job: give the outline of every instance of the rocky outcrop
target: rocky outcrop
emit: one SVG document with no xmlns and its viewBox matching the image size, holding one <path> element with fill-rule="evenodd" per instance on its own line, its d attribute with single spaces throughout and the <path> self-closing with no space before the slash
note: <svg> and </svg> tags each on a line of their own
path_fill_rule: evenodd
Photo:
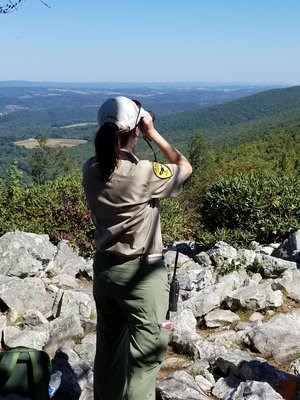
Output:
<svg viewBox="0 0 300 400">
<path fill-rule="evenodd" d="M 208 250 L 199 249 L 192 243 L 179 243 L 166 251 L 165 260 L 171 276 L 176 254 L 176 246 L 179 250 L 177 277 L 180 283 L 180 296 L 177 313 L 171 313 L 170 346 L 179 354 L 185 354 L 186 360 L 179 370 L 169 374 L 157 383 L 157 398 L 163 400 L 198 400 L 214 398 L 219 399 L 296 399 L 300 378 L 300 333 L 300 284 L 299 258 L 300 252 L 299 231 L 282 244 L 265 246 L 254 243 L 253 250 L 236 249 L 224 242 L 219 242 Z M 53 399 L 84 400 L 93 399 L 93 361 L 95 350 L 96 313 L 92 293 L 92 260 L 85 260 L 63 240 L 55 247 L 49 240 L 48 236 L 22 232 L 5 233 L 0 239 L 0 329 L 2 349 L 22 345 L 46 350 L 52 359 L 53 371 L 58 369 L 63 372 L 61 385 Z M 285 366 L 285 370 L 277 368 L 279 364 Z"/>
</svg>

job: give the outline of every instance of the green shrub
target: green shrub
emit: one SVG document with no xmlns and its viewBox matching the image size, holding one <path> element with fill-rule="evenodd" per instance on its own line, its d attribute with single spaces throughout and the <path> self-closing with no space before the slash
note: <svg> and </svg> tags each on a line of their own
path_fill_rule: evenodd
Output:
<svg viewBox="0 0 300 400">
<path fill-rule="evenodd" d="M 244 232 L 245 236 L 263 243 L 275 240 L 281 240 L 291 232 L 300 228 L 300 178 L 297 176 L 281 176 L 265 175 L 261 173 L 254 173 L 249 175 L 241 174 L 224 178 L 213 185 L 206 195 L 201 210 L 204 226 L 209 232 L 226 229 L 230 232 L 229 236 L 233 236 L 235 231 L 237 240 L 238 232 Z"/>
<path fill-rule="evenodd" d="M 60 178 L 52 182 L 48 182 L 40 185 L 35 184 L 26 186 L 21 186 L 20 181 L 21 177 L 18 170 L 13 165 L 10 169 L 9 178 L 7 184 L 0 185 L 0 207 L 1 211 L 0 224 L 0 235 L 9 232 L 17 230 L 22 231 L 33 232 L 39 234 L 48 234 L 51 240 L 56 243 L 62 239 L 66 239 L 78 247 L 81 253 L 87 256 L 91 254 L 93 250 L 93 232 L 94 228 L 91 222 L 89 212 L 87 208 L 81 183 L 82 178 L 80 173 L 71 176 Z"/>
<path fill-rule="evenodd" d="M 79 248 L 81 255 L 90 256 L 94 250 L 93 241 L 94 227 L 92 223 L 85 199 L 81 182 L 82 178 L 81 173 L 59 178 L 54 181 L 45 183 L 39 185 L 35 184 L 24 186 L 21 183 L 22 174 L 14 164 L 10 169 L 7 183 L 0 181 L 0 236 L 5 233 L 17 230 L 49 235 L 50 239 L 55 243 L 62 239 L 66 239 Z M 168 237 L 171 241 L 186 238 L 189 230 L 186 212 L 182 201 L 179 197 L 174 199 L 163 199 L 161 203 L 161 216 L 162 230 L 164 239 Z"/>
<path fill-rule="evenodd" d="M 163 237 L 164 241 L 184 239 L 188 237 L 189 229 L 189 223 L 188 218 L 183 201 L 182 202 L 181 196 L 177 198 L 165 198 L 161 200 L 161 225 Z"/>
<path fill-rule="evenodd" d="M 242 247 L 240 248 L 245 248 L 249 247 L 249 243 L 256 239 L 256 235 L 254 233 L 248 232 L 238 228 L 239 229 L 218 228 L 210 230 L 201 226 L 198 230 L 196 234 L 197 242 L 201 245 L 209 247 L 213 245 L 218 241 L 223 241 L 228 243 L 237 248 Z"/>
</svg>

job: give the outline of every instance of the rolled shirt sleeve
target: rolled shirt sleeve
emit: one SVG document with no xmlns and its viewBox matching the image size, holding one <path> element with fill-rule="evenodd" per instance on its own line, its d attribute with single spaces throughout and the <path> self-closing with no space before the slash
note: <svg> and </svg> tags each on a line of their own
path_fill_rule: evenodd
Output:
<svg viewBox="0 0 300 400">
<path fill-rule="evenodd" d="M 150 198 L 175 197 L 181 189 L 185 179 L 183 172 L 183 170 L 180 166 L 173 164 L 165 164 L 154 162 L 144 161 L 140 161 L 141 172 L 148 183 L 148 194 Z"/>
</svg>

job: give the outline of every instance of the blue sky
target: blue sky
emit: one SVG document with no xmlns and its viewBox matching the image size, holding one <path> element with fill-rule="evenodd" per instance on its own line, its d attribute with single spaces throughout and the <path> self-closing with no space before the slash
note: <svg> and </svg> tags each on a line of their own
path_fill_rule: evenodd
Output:
<svg viewBox="0 0 300 400">
<path fill-rule="evenodd" d="M 189 81 L 235 83 L 275 83 L 291 85 L 300 84 L 300 0 L 294 0 L 88 0 L 45 0 L 51 8 L 45 6 L 38 0 L 25 0 L 19 11 L 4 15 L 0 14 L 1 55 L 0 62 L 0 80 L 60 81 L 65 82 L 164 82 Z M 0 0 L 0 5 L 6 4 L 8 0 Z"/>
</svg>

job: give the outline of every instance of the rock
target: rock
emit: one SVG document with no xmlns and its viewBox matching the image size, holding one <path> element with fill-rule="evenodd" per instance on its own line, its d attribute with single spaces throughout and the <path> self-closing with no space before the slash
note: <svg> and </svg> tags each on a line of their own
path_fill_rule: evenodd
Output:
<svg viewBox="0 0 300 400">
<path fill-rule="evenodd" d="M 52 301 L 52 297 L 46 291 L 43 281 L 39 278 L 34 277 L 21 279 L 17 277 L 13 277 L 1 276 L 0 297 L 1 302 L 5 304 L 8 309 L 15 309 L 20 314 L 22 314 L 29 309 L 36 309 L 43 313 L 45 313 Z"/>
<path fill-rule="evenodd" d="M 214 310 L 208 313 L 204 318 L 206 326 L 209 328 L 213 328 L 229 326 L 234 322 L 240 320 L 240 317 L 236 314 L 232 312 L 229 310 L 221 310 L 217 309 L 219 310 Z"/>
<path fill-rule="evenodd" d="M 299 303 L 300 301 L 300 270 L 288 270 L 283 273 L 282 278 L 277 279 L 272 285 L 272 288 L 283 291 L 290 298 Z"/>
<path fill-rule="evenodd" d="M 300 345 L 300 309 L 296 309 L 286 314 L 277 314 L 268 321 L 258 327 L 248 330 L 245 334 L 245 343 L 261 353 L 268 354 L 276 360 L 284 360 L 288 357 L 298 353 Z"/>
<path fill-rule="evenodd" d="M 7 233 L 0 238 L 0 275 L 13 276 L 22 278 L 36 275 L 39 272 L 43 271 L 45 267 L 54 256 L 57 250 L 55 246 L 49 242 L 49 235 L 39 235 L 31 233 L 17 231 L 13 233 Z"/>
<path fill-rule="evenodd" d="M 259 254 L 258 254 L 256 258 L 256 262 L 261 266 L 261 270 L 265 278 L 277 278 L 281 276 L 285 271 L 290 270 L 296 270 L 298 265 L 294 262 L 283 260 L 269 255 Z"/>
<path fill-rule="evenodd" d="M 180 292 L 177 313 L 171 312 L 169 317 L 174 327 L 170 330 L 170 344 L 175 351 L 187 357 L 187 361 L 180 364 L 179 369 L 158 383 L 157 395 L 161 400 L 208 399 L 213 395 L 218 399 L 259 399 L 264 396 L 273 400 L 285 398 L 285 385 L 290 383 L 294 390 L 299 383 L 298 350 L 300 346 L 300 310 L 291 308 L 294 303 L 283 304 L 286 298 L 283 293 L 296 302 L 300 301 L 300 277 L 296 262 L 299 248 L 298 233 L 292 235 L 287 250 L 287 243 L 262 246 L 257 244 L 255 250 L 236 249 L 224 242 L 219 242 L 207 251 L 189 243 L 181 242 L 176 244 L 180 249 L 177 275 L 180 285 Z M 93 363 L 96 346 L 96 310 L 92 293 L 92 260 L 85 260 L 63 240 L 56 247 L 50 243 L 48 236 L 19 232 L 4 235 L 0 239 L 0 333 L 2 348 L 23 345 L 45 350 L 52 358 L 52 369 L 62 371 L 62 383 L 56 395 L 57 400 L 93 400 Z M 281 362 L 290 356 L 296 360 L 289 367 L 293 375 L 285 373 L 260 357 L 265 354 Z M 166 260 L 172 274 L 176 253 L 174 246 L 166 252 Z M 170 370 L 174 371 L 174 358 L 164 361 L 164 365 L 171 364 Z M 280 306 L 285 306 L 285 314 L 277 313 Z M 239 321 L 239 316 L 243 316 L 243 321 Z"/>
<path fill-rule="evenodd" d="M 241 382 L 234 390 L 230 392 L 230 399 L 235 400 L 241 400 L 245 399 L 254 400 L 268 399 L 277 400 L 283 400 L 283 397 L 272 388 L 268 383 L 264 382 L 259 382 L 247 381 L 245 382 Z"/>
<path fill-rule="evenodd" d="M 235 311 L 239 309 L 260 310 L 274 308 L 279 307 L 283 304 L 283 300 L 282 293 L 278 290 L 273 292 L 271 283 L 267 283 L 252 285 L 241 288 L 234 291 L 225 298 L 225 301 L 230 310 Z"/>
<path fill-rule="evenodd" d="M 184 371 L 176 371 L 167 378 L 163 380 L 157 384 L 157 399 L 160 400 L 209 400 L 209 398 L 200 388 L 195 381 L 191 375 Z"/>
<path fill-rule="evenodd" d="M 296 262 L 300 262 L 300 230 L 298 230 L 290 235 L 290 236 L 272 252 L 272 256 L 280 258 L 286 260 Z"/>
</svg>

